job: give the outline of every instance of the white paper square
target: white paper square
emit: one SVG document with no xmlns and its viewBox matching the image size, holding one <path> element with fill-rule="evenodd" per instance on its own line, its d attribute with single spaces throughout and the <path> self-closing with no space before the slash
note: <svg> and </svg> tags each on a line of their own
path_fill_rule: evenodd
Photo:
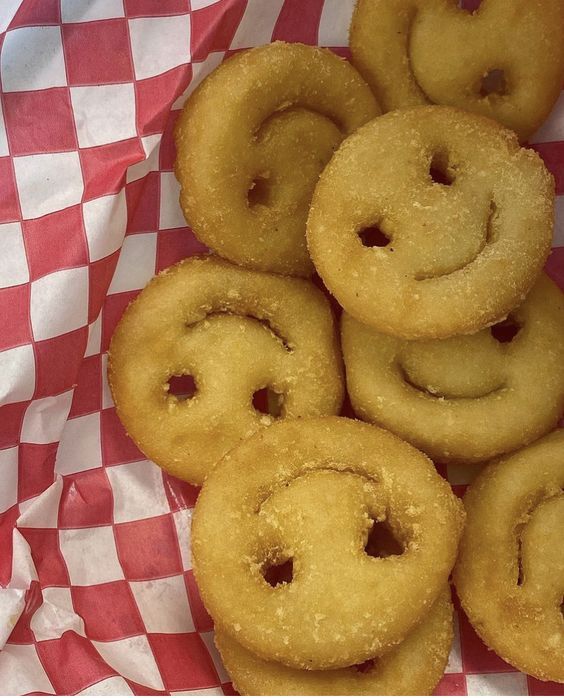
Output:
<svg viewBox="0 0 564 698">
<path fill-rule="evenodd" d="M 154 464 L 147 460 L 110 467 L 106 471 L 112 487 L 114 506 L 114 523 L 123 523 L 158 516 L 169 513 L 170 509 L 164 488 L 162 477 L 162 471 Z"/>
<path fill-rule="evenodd" d="M 7 156 L 9 153 L 5 123 L 1 103 L 0 104 L 0 156 Z"/>
<path fill-rule="evenodd" d="M 35 27 L 24 27 L 11 30 L 6 33 L 0 57 L 0 70 L 4 92 L 38 90 L 52 87 L 63 86 L 67 85 L 60 26 L 37 26 Z"/>
<path fill-rule="evenodd" d="M 230 681 L 230 678 L 225 669 L 221 660 L 221 658 L 214 642 L 214 631 L 203 633 L 201 633 L 201 637 L 204 642 L 205 643 L 219 677 L 222 684 Z"/>
<path fill-rule="evenodd" d="M 59 441 L 64 425 L 69 413 L 73 394 L 73 389 L 62 394 L 34 400 L 27 408 L 24 416 L 22 428 L 22 442 L 47 444 Z"/>
<path fill-rule="evenodd" d="M 96 412 L 68 420 L 64 427 L 57 453 L 55 468 L 57 472 L 63 475 L 84 471 L 102 466 L 102 458 L 100 436 L 100 413 Z"/>
<path fill-rule="evenodd" d="M 83 22 L 110 18 L 125 17 L 124 13 L 123 0 L 83 0 L 61 0 L 61 15 L 63 23 Z"/>
<path fill-rule="evenodd" d="M 553 246 L 558 247 L 564 246 L 564 195 L 560 195 L 555 197 L 555 221 L 553 242 Z"/>
<path fill-rule="evenodd" d="M 0 352 L 0 403 L 5 404 L 13 403 L 31 399 L 35 389 L 35 363 L 33 345 L 27 344 Z"/>
<path fill-rule="evenodd" d="M 179 201 L 180 191 L 180 186 L 173 172 L 161 172 L 161 189 L 160 204 L 159 227 L 161 230 L 166 229 L 181 228 L 187 226 Z"/>
<path fill-rule="evenodd" d="M 123 243 L 114 275 L 109 288 L 109 293 L 114 293 L 142 289 L 155 274 L 157 233 L 153 233 L 129 235 L 125 238 Z"/>
<path fill-rule="evenodd" d="M 564 91 L 562 91 L 548 118 L 531 138 L 529 142 L 536 143 L 559 141 L 564 140 Z"/>
<path fill-rule="evenodd" d="M 339 47 L 348 45 L 348 32 L 355 4 L 355 0 L 324 0 L 322 12 L 319 25 L 318 36 L 318 44 L 322 46 Z"/>
<path fill-rule="evenodd" d="M 220 0 L 191 0 L 190 5 L 192 10 L 196 10 L 204 8 L 220 2 Z"/>
<path fill-rule="evenodd" d="M 71 583 L 78 586 L 99 584 L 124 579 L 124 575 L 118 559 L 112 526 L 99 526 L 101 527 L 90 528 L 59 530 L 59 540 L 62 553 L 65 559 Z"/>
<path fill-rule="evenodd" d="M 99 354 L 101 350 L 101 331 L 102 329 L 101 312 L 92 324 L 89 325 L 87 346 L 85 352 L 85 358 Z"/>
<path fill-rule="evenodd" d="M 192 618 L 184 579 L 182 575 L 147 581 L 129 582 L 139 610 L 148 633 L 180 633 L 193 632 L 195 628 Z"/>
<path fill-rule="evenodd" d="M 78 151 L 60 153 L 38 154 L 13 158 L 14 167 L 23 219 L 37 218 L 52 212 L 64 209 L 81 201 L 84 187 Z"/>
<path fill-rule="evenodd" d="M 25 600 L 26 590 L 14 588 L 0 588 L 0 646 L 4 647 L 25 607 Z"/>
<path fill-rule="evenodd" d="M 19 504 L 20 516 L 17 522 L 19 527 L 36 528 L 57 528 L 58 524 L 58 517 L 59 505 L 63 486 L 63 482 L 61 478 L 57 478 L 54 483 L 43 492 L 35 497 Z"/>
<path fill-rule="evenodd" d="M 108 355 L 106 352 L 102 357 L 102 409 L 107 409 L 113 407 L 114 405 L 108 378 Z"/>
<path fill-rule="evenodd" d="M 179 109 L 183 107 L 187 98 L 203 80 L 204 78 L 220 65 L 224 57 L 224 52 L 213 52 L 208 55 L 204 61 L 192 63 L 192 78 L 187 88 L 175 101 L 172 106 L 173 109 Z"/>
<path fill-rule="evenodd" d="M 90 686 L 82 691 L 76 694 L 80 696 L 113 696 L 134 695 L 128 684 L 126 682 L 121 676 L 115 676 L 103 680 Z"/>
<path fill-rule="evenodd" d="M 248 0 L 244 14 L 231 43 L 231 49 L 246 48 L 271 42 L 274 28 L 284 2 L 284 0 L 271 0 L 266 3 L 262 0 Z"/>
<path fill-rule="evenodd" d="M 106 662 L 124 677 L 145 686 L 158 690 L 164 690 L 164 686 L 146 635 L 140 635 L 113 642 L 105 642 L 93 641 L 92 643 Z"/>
<path fill-rule="evenodd" d="M 186 571 L 192 569 L 190 538 L 191 529 L 192 509 L 182 509 L 173 513 L 173 519 L 175 524 L 183 568 Z"/>
<path fill-rule="evenodd" d="M 183 696 L 187 695 L 202 696 L 220 696 L 225 695 L 220 687 L 215 687 L 217 688 L 199 689 L 191 691 L 171 691 L 170 696 Z"/>
<path fill-rule="evenodd" d="M 145 176 L 150 172 L 159 170 L 159 159 L 161 135 L 156 134 L 141 138 L 145 155 L 145 159 L 129 167 L 126 174 L 126 179 L 128 183 L 139 179 Z"/>
<path fill-rule="evenodd" d="M 137 133 L 135 118 L 135 97 L 134 88 L 132 83 L 71 87 L 70 91 L 79 145 L 81 147 L 87 147 L 96 146 L 136 137 Z"/>
<path fill-rule="evenodd" d="M 125 234 L 127 223 L 127 210 L 125 190 L 121 190 L 119 193 L 101 197 L 83 203 L 83 214 L 90 261 L 96 261 L 104 258 L 116 251 L 121 245 Z"/>
<path fill-rule="evenodd" d="M 2 253 L 0 256 L 0 289 L 25 283 L 29 280 L 29 273 L 21 226 L 19 222 L 0 224 L 0 246 Z"/>
<path fill-rule="evenodd" d="M 43 599 L 43 604 L 36 612 L 31 620 L 30 626 L 34 633 L 37 640 L 41 641 L 61 638 L 64 633 L 70 630 L 84 637 L 85 633 L 84 621 L 74 610 L 70 588 L 48 587 L 42 589 Z"/>
<path fill-rule="evenodd" d="M 463 673 L 463 669 L 460 637 L 459 620 L 457 613 L 455 611 L 454 616 L 454 637 L 447 665 L 445 669 L 445 673 Z"/>
<path fill-rule="evenodd" d="M 0 676 L 2 676 L 2 694 L 7 695 L 22 695 L 30 693 L 40 693 L 54 694 L 54 689 L 49 680 L 38 657 L 35 645 L 24 645 L 6 644 L 0 653 Z"/>
<path fill-rule="evenodd" d="M 0 33 L 5 32 L 15 15 L 24 0 L 3 0 L 1 4 L 0 17 Z"/>
<path fill-rule="evenodd" d="M 471 674 L 466 674 L 467 692 L 469 696 L 480 696 L 485 695 L 502 696 L 506 695 L 511 696 L 524 696 L 528 695 L 527 680 L 525 674 L 514 672 L 507 672 L 505 673 Z"/>
<path fill-rule="evenodd" d="M 142 79 L 152 77 L 189 62 L 190 58 L 190 18 L 189 14 L 166 17 L 151 17 L 130 19 L 129 24 L 133 59 L 136 79 Z M 151 50 L 146 50 L 149 45 Z"/>
<path fill-rule="evenodd" d="M 11 448 L 0 450 L 0 480 L 1 484 L 0 491 L 0 514 L 6 511 L 17 502 L 18 476 L 18 446 Z"/>
<path fill-rule="evenodd" d="M 88 319 L 88 267 L 82 267 L 57 271 L 32 282 L 31 287 L 31 320 L 34 337 L 36 341 L 55 337 L 87 325 Z"/>
<path fill-rule="evenodd" d="M 35 564 L 32 557 L 29 544 L 17 528 L 12 532 L 12 575 L 8 585 L 9 588 L 15 588 L 26 589 L 30 587 L 30 582 L 38 580 L 37 571 Z"/>
</svg>

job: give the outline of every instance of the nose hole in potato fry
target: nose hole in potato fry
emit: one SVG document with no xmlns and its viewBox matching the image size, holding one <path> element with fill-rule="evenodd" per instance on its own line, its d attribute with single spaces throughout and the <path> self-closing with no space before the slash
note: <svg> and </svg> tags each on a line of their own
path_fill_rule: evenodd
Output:
<svg viewBox="0 0 564 698">
<path fill-rule="evenodd" d="M 502 96 L 507 95 L 508 91 L 507 83 L 504 71 L 496 68 L 491 70 L 484 74 L 481 80 L 479 93 L 482 98 L 486 98 L 490 96 Z"/>
<path fill-rule="evenodd" d="M 168 387 L 168 394 L 175 397 L 180 401 L 184 401 L 193 398 L 197 392 L 197 388 L 195 380 L 193 376 L 180 374 L 181 375 L 174 375 L 170 377 L 167 383 Z"/>
<path fill-rule="evenodd" d="M 277 418 L 282 416 L 284 401 L 284 395 L 275 391 L 267 386 L 258 390 L 253 394 L 252 403 L 254 408 L 257 412 Z"/>
<path fill-rule="evenodd" d="M 249 207 L 253 208 L 258 205 L 267 206 L 270 204 L 271 194 L 271 187 L 267 177 L 259 175 L 253 180 L 247 193 L 247 199 Z"/>
<path fill-rule="evenodd" d="M 375 665 L 375 659 L 370 659 L 360 664 L 354 665 L 353 667 L 358 673 L 365 674 L 373 670 Z"/>
<path fill-rule="evenodd" d="M 509 316 L 509 317 L 501 321 L 490 327 L 490 332 L 492 336 L 497 342 L 502 344 L 509 343 L 515 338 L 521 329 L 521 325 L 513 317 Z"/>
<path fill-rule="evenodd" d="M 445 186 L 449 186 L 454 182 L 455 178 L 451 166 L 450 168 L 447 152 L 439 151 L 432 155 L 429 170 L 429 175 L 433 183 Z"/>
<path fill-rule="evenodd" d="M 292 557 L 286 560 L 277 564 L 269 563 L 265 564 L 263 571 L 263 576 L 266 582 L 273 588 L 285 584 L 292 582 L 293 578 L 293 562 Z"/>
<path fill-rule="evenodd" d="M 403 554 L 404 550 L 402 543 L 398 541 L 390 527 L 386 522 L 373 521 L 364 549 L 365 553 L 371 557 L 384 558 Z"/>
<path fill-rule="evenodd" d="M 481 5 L 482 0 L 459 0 L 458 4 L 460 8 L 472 14 L 478 11 Z"/>
<path fill-rule="evenodd" d="M 362 229 L 358 234 L 361 241 L 364 247 L 379 247 L 381 248 L 386 247 L 391 243 L 391 238 L 376 225 L 373 225 Z"/>
</svg>

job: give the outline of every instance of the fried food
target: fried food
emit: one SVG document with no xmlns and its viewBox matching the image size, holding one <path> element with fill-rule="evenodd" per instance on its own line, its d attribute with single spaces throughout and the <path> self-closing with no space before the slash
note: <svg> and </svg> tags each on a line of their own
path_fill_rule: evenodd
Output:
<svg viewBox="0 0 564 698">
<path fill-rule="evenodd" d="M 345 140 L 321 176 L 314 194 L 308 222 L 308 243 L 312 259 L 325 284 L 350 315 L 382 332 L 407 339 L 434 338 L 473 333 L 504 318 L 525 296 L 532 287 L 551 249 L 554 194 L 553 180 L 537 153 L 520 147 L 514 134 L 493 121 L 448 107 L 430 106 L 389 113 L 371 122 Z"/>
<path fill-rule="evenodd" d="M 350 29 L 350 43 L 353 62 L 370 85 L 386 111 L 431 103 L 454 106 L 492 118 L 517 132 L 522 141 L 540 126 L 559 97 L 564 78 L 564 0 L 483 0 L 478 10 L 471 13 L 459 7 L 457 0 L 357 0 Z"/>
<path fill-rule="evenodd" d="M 215 640 L 225 666 L 237 690 L 246 695 L 430 695 L 442 676 L 448 659 L 453 637 L 453 610 L 448 586 L 422 621 L 401 643 L 382 656 L 359 666 L 327 671 L 310 671 L 291 668 L 278 663 L 265 661 L 250 652 L 220 629 L 216 629 Z"/>
<path fill-rule="evenodd" d="M 487 467 L 471 485 L 464 499 L 468 519 L 454 576 L 457 592 L 470 621 L 485 643 L 506 661 L 522 671 L 544 680 L 564 682 L 564 623 L 562 611 L 564 582 L 564 430 L 558 430 L 532 445 Z"/>
<path fill-rule="evenodd" d="M 436 461 L 478 462 L 518 449 L 553 429 L 564 409 L 564 295 L 544 273 L 525 301 L 506 321 L 476 334 L 437 340 L 406 341 L 382 334 L 344 314 L 342 320 L 342 345 L 345 360 L 348 392 L 356 415 L 390 430 L 422 450 Z"/>
<path fill-rule="evenodd" d="M 324 669 L 345 667 L 371 659 L 396 645 L 422 620 L 443 589 L 455 559 L 464 516 L 461 504 L 424 454 L 388 432 L 360 422 L 339 417 L 296 420 L 283 420 L 238 445 L 208 474 L 193 514 L 192 549 L 194 570 L 202 598 L 215 622 L 248 650 L 262 658 L 297 668 Z M 386 527 L 396 543 L 397 553 L 384 558 L 371 555 L 366 550 L 375 529 Z M 286 581 L 272 586 L 268 581 L 273 569 L 289 564 L 292 570 Z"/>
<path fill-rule="evenodd" d="M 127 309 L 114 333 L 110 347 L 109 380 L 118 415 L 130 436 L 146 455 L 171 474 L 200 485 L 208 471 L 229 449 L 261 427 L 270 424 L 276 417 L 253 408 L 253 395 L 267 387 L 282 417 L 314 416 L 339 413 L 343 393 L 341 362 L 331 309 L 325 297 L 310 282 L 242 269 L 217 258 L 188 258 L 156 276 Z M 168 391 L 171 376 L 193 376 L 197 392 L 183 401 Z"/>
<path fill-rule="evenodd" d="M 328 50 L 306 45 L 276 42 L 236 54 L 209 75 L 188 100 L 177 123 L 175 135 L 177 151 L 176 174 L 181 186 L 180 202 L 186 219 L 198 238 L 220 255 L 236 263 L 255 269 L 307 277 L 314 271 L 306 249 L 305 224 L 313 189 L 320 173 L 343 138 L 381 112 L 369 88 L 352 66 Z"/>
</svg>

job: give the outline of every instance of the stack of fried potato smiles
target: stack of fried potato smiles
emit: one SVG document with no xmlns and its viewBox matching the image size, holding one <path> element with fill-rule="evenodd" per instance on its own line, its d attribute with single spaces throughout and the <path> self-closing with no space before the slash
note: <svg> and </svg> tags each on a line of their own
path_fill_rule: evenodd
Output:
<svg viewBox="0 0 564 698">
<path fill-rule="evenodd" d="M 182 210 L 197 237 L 218 255 L 187 259 L 159 274 L 127 309 L 111 342 L 109 378 L 119 417 L 141 450 L 168 472 L 203 487 L 194 512 L 192 538 L 194 569 L 202 598 L 216 625 L 216 644 L 238 691 L 251 694 L 429 694 L 443 675 L 452 640 L 452 609 L 448 584 L 451 571 L 465 611 L 486 644 L 512 665 L 541 679 L 564 682 L 564 431 L 553 431 L 564 408 L 564 295 L 542 271 L 552 243 L 554 183 L 539 156 L 519 144 L 542 123 L 557 98 L 564 75 L 564 0 L 485 0 L 474 14 L 459 8 L 454 0 L 358 0 L 351 29 L 352 64 L 321 48 L 279 42 L 236 54 L 207 77 L 188 100 L 175 129 Z M 462 504 L 428 458 L 444 464 L 488 464 L 472 484 Z M 340 342 L 328 297 L 309 278 L 315 271 L 342 308 Z M 343 356 L 348 394 L 359 421 L 338 416 L 344 396 Z M 174 393 L 172 378 L 191 376 L 192 388 L 183 395 Z"/>
</svg>

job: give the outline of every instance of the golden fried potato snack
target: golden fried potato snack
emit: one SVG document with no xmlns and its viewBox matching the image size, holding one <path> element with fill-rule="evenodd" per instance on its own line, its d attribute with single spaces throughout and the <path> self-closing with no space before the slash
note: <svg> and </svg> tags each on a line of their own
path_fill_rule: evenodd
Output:
<svg viewBox="0 0 564 698">
<path fill-rule="evenodd" d="M 475 334 L 438 340 L 407 341 L 382 334 L 344 314 L 342 320 L 342 343 L 346 369 L 348 390 L 354 410 L 360 417 L 390 430 L 422 450 L 435 460 L 478 462 L 518 449 L 553 429 L 564 409 L 564 295 L 544 273 L 523 304 L 504 322 Z"/>
<path fill-rule="evenodd" d="M 307 234 L 311 257 L 325 284 L 350 315 L 384 333 L 408 339 L 437 338 L 473 333 L 504 318 L 525 296 L 534 283 L 551 249 L 554 193 L 553 180 L 537 153 L 520 147 L 514 134 L 491 120 L 448 107 L 430 106 L 389 113 L 371 122 L 345 140 L 319 179 L 312 201 Z"/>
<path fill-rule="evenodd" d="M 199 239 L 230 261 L 259 270 L 306 276 L 313 272 L 305 242 L 305 225 L 312 193 L 319 174 L 343 138 L 381 112 L 369 88 L 352 66 L 328 50 L 306 45 L 276 42 L 237 54 L 209 75 L 188 100 L 176 126 L 176 174 L 181 186 L 180 202 L 187 220 Z"/>
<path fill-rule="evenodd" d="M 546 118 L 559 96 L 564 79 L 564 0 L 483 0 L 478 10 L 471 13 L 459 7 L 457 0 L 357 0 L 350 30 L 350 44 L 354 63 L 370 85 L 386 111 L 431 103 L 454 106 L 492 118 L 517 132 L 522 141 L 531 135 Z"/>
<path fill-rule="evenodd" d="M 471 485 L 464 499 L 468 519 L 455 572 L 455 583 L 462 605 L 474 627 L 485 643 L 506 661 L 520 670 L 543 680 L 564 682 L 564 624 L 562 608 L 564 585 L 564 430 L 558 430 L 530 446 L 487 467 Z"/>
<path fill-rule="evenodd" d="M 422 621 L 402 642 L 384 655 L 359 666 L 325 671 L 294 669 L 278 663 L 265 661 L 250 652 L 220 629 L 216 629 L 215 640 L 225 666 L 237 690 L 244 695 L 382 695 L 430 695 L 442 676 L 447 662 L 453 639 L 453 610 L 448 586 Z"/>
<path fill-rule="evenodd" d="M 253 654 L 297 668 L 324 669 L 345 667 L 371 659 L 398 644 L 422 620 L 442 591 L 454 562 L 464 518 L 461 504 L 424 454 L 389 433 L 358 421 L 337 417 L 282 421 L 239 444 L 208 474 L 194 512 L 192 534 L 193 566 L 202 598 L 215 623 Z M 397 552 L 384 558 L 370 554 L 370 542 L 383 526 L 393 538 Z M 268 582 L 274 568 L 291 565 L 291 573 L 285 582 L 273 585 Z"/>
<path fill-rule="evenodd" d="M 208 471 L 235 444 L 275 419 L 254 409 L 253 396 L 258 391 L 268 387 L 283 417 L 314 416 L 339 413 L 343 393 L 340 355 L 330 307 L 324 296 L 310 282 L 242 269 L 214 257 L 187 259 L 156 276 L 126 311 L 114 333 L 110 349 L 109 380 L 118 414 L 128 433 L 147 456 L 173 475 L 200 485 Z M 197 392 L 183 401 L 168 391 L 171 376 L 193 376 Z"/>
</svg>

